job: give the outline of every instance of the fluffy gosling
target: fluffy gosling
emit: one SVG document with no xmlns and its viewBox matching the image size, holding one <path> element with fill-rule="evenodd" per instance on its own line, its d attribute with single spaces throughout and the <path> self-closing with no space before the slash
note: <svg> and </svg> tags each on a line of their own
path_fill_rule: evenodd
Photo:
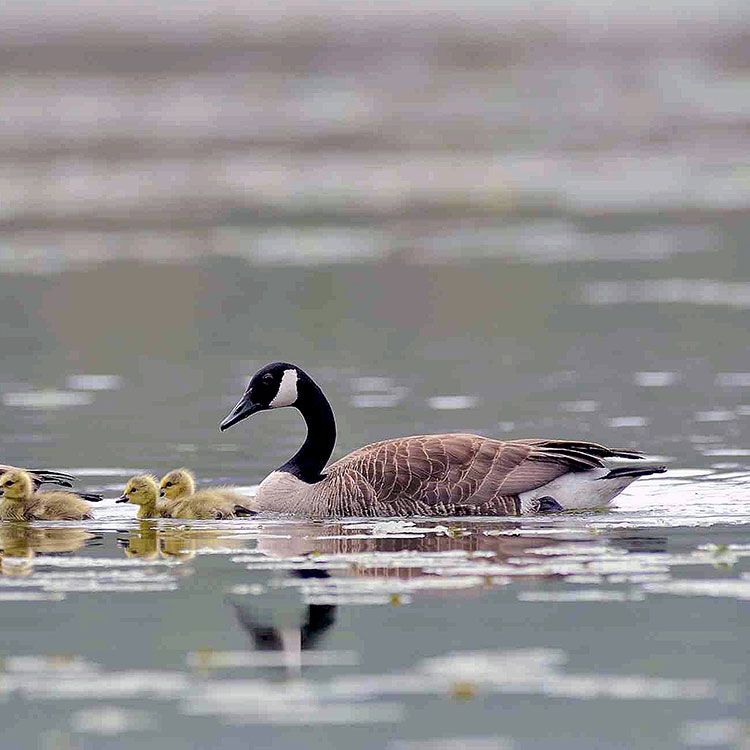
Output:
<svg viewBox="0 0 750 750">
<path fill-rule="evenodd" d="M 170 502 L 158 502 L 159 489 L 156 479 L 153 475 L 139 475 L 131 478 L 128 482 L 121 496 L 116 502 L 121 503 L 129 502 L 140 506 L 136 516 L 138 519 L 153 518 L 172 518 L 171 509 L 174 504 Z"/>
<path fill-rule="evenodd" d="M 39 486 L 44 483 L 54 484 L 65 487 L 71 487 L 73 482 L 75 481 L 75 477 L 66 473 L 53 470 L 43 469 L 30 469 L 9 465 L 0 464 L 0 475 L 10 471 L 18 470 L 27 472 L 31 477 L 35 490 L 39 489 Z"/>
<path fill-rule="evenodd" d="M 33 477 L 27 472 L 22 470 L 14 469 L 0 475 L 0 494 L 2 498 L 0 505 L 0 519 L 20 521 L 45 520 L 83 520 L 94 519 L 89 504 L 77 494 L 62 491 L 40 492 L 35 490 Z M 90 499 L 95 497 L 101 500 L 100 496 L 86 495 Z"/>
<path fill-rule="evenodd" d="M 230 488 L 214 487 L 196 491 L 194 477 L 189 470 L 182 468 L 171 471 L 162 478 L 160 484 L 160 497 L 166 497 L 167 501 L 175 503 L 172 513 L 172 518 L 213 519 L 230 519 L 239 516 L 256 514 L 249 506 L 248 499 Z"/>
</svg>

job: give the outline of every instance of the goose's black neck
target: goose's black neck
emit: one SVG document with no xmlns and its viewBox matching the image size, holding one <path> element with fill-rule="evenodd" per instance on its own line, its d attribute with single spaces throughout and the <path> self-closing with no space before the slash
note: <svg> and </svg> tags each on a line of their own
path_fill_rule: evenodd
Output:
<svg viewBox="0 0 750 750">
<path fill-rule="evenodd" d="M 308 432 L 304 443 L 296 454 L 278 470 L 292 474 L 307 483 L 314 483 L 323 479 L 322 472 L 333 451 L 336 437 L 335 420 L 331 406 L 319 387 L 311 379 L 301 377 L 298 386 L 298 399 L 294 405 L 301 413 L 306 423 Z"/>
</svg>

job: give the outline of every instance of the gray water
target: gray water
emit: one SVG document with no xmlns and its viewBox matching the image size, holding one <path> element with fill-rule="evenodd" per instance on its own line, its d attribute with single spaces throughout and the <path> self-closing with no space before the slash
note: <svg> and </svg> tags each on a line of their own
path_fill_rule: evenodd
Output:
<svg viewBox="0 0 750 750">
<path fill-rule="evenodd" d="M 750 305 L 747 53 L 741 29 L 653 29 L 604 38 L 533 26 L 499 30 L 315 31 L 146 44 L 132 36 L 60 37 L 39 49 L 22 37 L 5 46 L 0 196 L 1 460 L 64 469 L 79 476 L 81 488 L 106 494 L 91 523 L 2 524 L 0 714 L 6 746 L 37 748 L 470 748 L 748 748 L 746 627 L 750 589 L 750 366 L 746 347 Z M 332 402 L 340 429 L 334 459 L 367 442 L 416 433 L 469 431 L 496 437 L 564 437 L 638 448 L 670 465 L 670 473 L 636 482 L 608 510 L 543 518 L 317 523 L 272 518 L 215 523 L 137 522 L 132 506 L 113 503 L 130 475 L 189 465 L 204 483 L 236 483 L 248 494 L 302 442 L 305 427 L 292 410 L 259 415 L 223 434 L 217 427 L 258 367 L 277 358 L 295 362 L 315 376 Z"/>
</svg>

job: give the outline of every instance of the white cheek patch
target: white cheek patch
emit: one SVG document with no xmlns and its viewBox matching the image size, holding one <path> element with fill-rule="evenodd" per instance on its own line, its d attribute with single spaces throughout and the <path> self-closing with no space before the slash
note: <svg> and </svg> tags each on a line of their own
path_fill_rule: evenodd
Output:
<svg viewBox="0 0 750 750">
<path fill-rule="evenodd" d="M 270 401 L 269 406 L 273 408 L 288 406 L 294 405 L 298 397 L 297 387 L 298 375 L 296 369 L 287 369 L 283 374 L 277 395 Z"/>
</svg>

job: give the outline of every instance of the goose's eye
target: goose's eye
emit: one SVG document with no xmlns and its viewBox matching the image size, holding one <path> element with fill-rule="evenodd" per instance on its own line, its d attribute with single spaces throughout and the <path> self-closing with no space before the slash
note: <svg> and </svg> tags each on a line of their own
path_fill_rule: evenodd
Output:
<svg viewBox="0 0 750 750">
<path fill-rule="evenodd" d="M 262 379 L 265 384 L 270 384 L 272 383 L 274 379 L 272 373 L 268 373 L 264 375 Z"/>
</svg>

